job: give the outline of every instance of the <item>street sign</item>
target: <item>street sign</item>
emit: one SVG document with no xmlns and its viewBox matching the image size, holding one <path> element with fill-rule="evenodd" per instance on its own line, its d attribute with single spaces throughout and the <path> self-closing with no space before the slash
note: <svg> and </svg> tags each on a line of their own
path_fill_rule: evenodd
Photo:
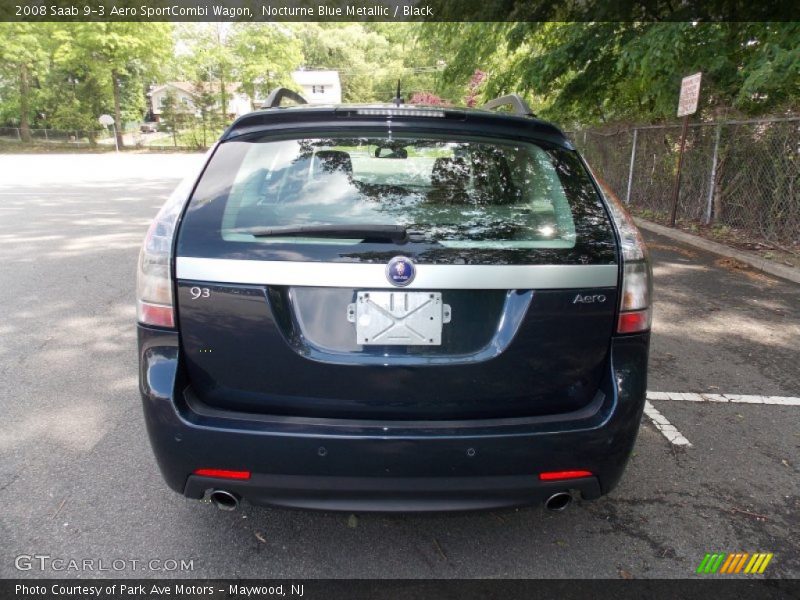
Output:
<svg viewBox="0 0 800 600">
<path fill-rule="evenodd" d="M 682 128 L 681 132 L 675 183 L 673 193 L 673 198 L 670 222 L 671 227 L 675 227 L 680 191 L 682 166 L 688 127 L 689 116 L 695 113 L 698 105 L 702 72 L 699 72 L 682 79 L 677 116 L 682 118 Z"/>
<path fill-rule="evenodd" d="M 698 104 L 702 73 L 698 73 L 682 78 L 677 116 L 683 117 L 696 113 Z"/>
</svg>

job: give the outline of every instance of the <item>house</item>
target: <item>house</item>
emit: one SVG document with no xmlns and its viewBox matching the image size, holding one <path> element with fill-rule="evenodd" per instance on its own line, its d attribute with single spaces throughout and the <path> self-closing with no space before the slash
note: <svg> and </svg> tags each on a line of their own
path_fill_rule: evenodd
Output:
<svg viewBox="0 0 800 600">
<path fill-rule="evenodd" d="M 200 84 L 189 82 L 168 82 L 161 85 L 153 86 L 147 94 L 149 101 L 149 118 L 154 121 L 160 121 L 163 108 L 168 94 L 174 94 L 178 111 L 185 114 L 199 115 L 202 94 L 206 92 L 212 95 L 214 100 L 210 110 L 220 110 L 221 106 L 220 95 L 220 86 L 218 82 L 211 82 Z M 241 84 L 237 82 L 228 82 L 225 87 L 227 99 L 226 110 L 228 117 L 232 119 L 252 111 L 253 107 L 251 99 L 241 89 Z"/>
<path fill-rule="evenodd" d="M 198 83 L 174 81 L 151 87 L 147 94 L 149 107 L 148 120 L 160 122 L 164 104 L 169 93 L 174 94 L 178 111 L 186 115 L 199 115 L 199 106 L 204 92 L 211 94 L 214 100 L 211 110 L 219 111 L 221 107 L 219 82 Z M 301 93 L 310 104 L 339 104 L 343 99 L 338 71 L 300 70 L 292 73 L 292 78 L 301 89 Z M 226 111 L 229 120 L 250 112 L 263 104 L 264 98 L 259 97 L 251 98 L 242 90 L 240 82 L 228 82 L 225 87 L 227 99 Z"/>
<path fill-rule="evenodd" d="M 311 104 L 340 104 L 342 101 L 342 93 L 339 75 L 338 71 L 326 70 L 299 70 L 292 73 L 292 77 L 296 84 L 302 88 L 301 95 Z"/>
</svg>

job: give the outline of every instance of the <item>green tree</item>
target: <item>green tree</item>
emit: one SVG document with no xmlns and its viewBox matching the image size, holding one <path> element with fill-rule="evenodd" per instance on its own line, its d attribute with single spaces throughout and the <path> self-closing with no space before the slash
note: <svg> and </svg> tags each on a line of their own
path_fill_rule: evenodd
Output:
<svg viewBox="0 0 800 600">
<path fill-rule="evenodd" d="M 435 25 L 431 23 L 367 23 L 363 26 L 368 30 L 379 34 L 385 38 L 388 44 L 387 53 L 391 58 L 383 72 L 383 80 L 380 85 L 382 89 L 393 90 L 397 79 L 401 79 L 401 91 L 407 99 L 416 94 L 432 94 L 455 104 L 459 104 L 462 94 L 461 86 L 445 80 L 442 75 L 446 66 L 453 59 L 453 52 L 426 34 L 426 30 Z"/>
<path fill-rule="evenodd" d="M 213 110 L 216 103 L 216 98 L 207 81 L 199 81 L 194 83 L 197 91 L 195 102 L 195 106 L 200 115 L 201 123 L 201 143 L 200 147 L 207 148 L 207 136 L 209 128 L 214 129 L 221 128 L 223 121 L 215 117 L 214 110 Z"/>
<path fill-rule="evenodd" d="M 161 106 L 161 111 L 160 118 L 166 130 L 172 134 L 173 142 L 174 146 L 177 147 L 177 133 L 181 127 L 184 116 L 179 105 L 175 92 L 169 88 L 164 97 Z"/>
<path fill-rule="evenodd" d="M 35 83 L 46 71 L 51 27 L 50 23 L 15 23 L 0 23 L 0 76 L 5 80 L 14 81 L 16 85 L 12 84 L 7 86 L 13 105 L 8 112 L 14 115 L 19 125 L 21 138 L 25 141 L 31 141 L 30 124 L 32 115 L 35 111 L 34 100 L 36 94 Z"/>
<path fill-rule="evenodd" d="M 180 70 L 186 81 L 203 82 L 202 89 L 214 89 L 221 120 L 226 122 L 228 115 L 228 106 L 233 83 L 240 83 L 242 91 L 252 99 L 265 95 L 273 88 L 279 86 L 294 87 L 290 73 L 301 65 L 303 58 L 301 42 L 295 34 L 295 29 L 286 24 L 266 23 L 236 23 L 229 27 L 219 23 L 182 24 L 178 31 L 179 45 L 182 49 Z"/>
<path fill-rule="evenodd" d="M 506 40 L 511 26 L 507 23 L 426 23 L 416 25 L 416 35 L 422 48 L 430 52 L 437 52 L 445 66 L 440 78 L 439 85 L 443 95 L 459 103 L 466 96 L 472 104 L 480 104 L 490 95 L 496 92 L 496 88 L 501 88 L 504 75 L 510 68 L 515 58 Z M 477 69 L 488 74 L 481 81 L 480 90 L 483 96 L 475 89 L 470 89 L 470 80 Z"/>
<path fill-rule="evenodd" d="M 428 39 L 417 36 L 417 24 L 393 23 L 303 23 L 294 26 L 298 36 L 302 40 L 305 69 L 331 69 L 339 72 L 342 85 L 343 102 L 385 102 L 394 97 L 398 78 L 401 82 L 401 93 L 407 98 L 414 93 L 430 93 L 442 95 L 439 77 L 444 63 L 441 55 L 428 45 Z"/>
<path fill-rule="evenodd" d="M 119 146 L 123 146 L 123 125 L 122 121 L 123 107 L 123 97 L 135 102 L 141 117 L 143 82 L 149 79 L 157 78 L 160 67 L 172 52 L 171 25 L 167 23 L 120 22 L 104 23 L 89 23 L 68 23 L 60 38 L 61 45 L 58 51 L 58 58 L 62 66 L 68 69 L 83 65 L 82 69 L 85 78 L 95 80 L 98 86 L 110 90 L 112 107 Z M 126 89 L 136 89 L 136 94 L 126 93 Z"/>
<path fill-rule="evenodd" d="M 652 120 L 674 118 L 681 77 L 696 71 L 704 71 L 701 107 L 706 114 L 730 108 L 749 115 L 796 107 L 800 80 L 800 23 L 674 22 L 520 22 L 516 23 L 440 23 L 421 28 L 418 35 L 452 57 L 443 76 L 452 83 L 465 82 L 477 67 L 489 73 L 482 87 L 483 99 L 515 91 L 526 95 L 537 113 L 562 122 L 585 124 L 621 119 Z"/>
<path fill-rule="evenodd" d="M 290 73 L 299 67 L 303 61 L 302 45 L 294 31 L 280 24 L 272 23 L 237 23 L 233 25 L 229 40 L 229 44 L 236 59 L 234 71 L 241 83 L 243 90 L 252 100 L 259 96 L 265 97 L 275 87 L 295 87 Z"/>
<path fill-rule="evenodd" d="M 185 23 L 178 30 L 179 45 L 183 48 L 181 59 L 181 70 L 186 80 L 207 82 L 216 86 L 216 92 L 221 120 L 227 121 L 230 83 L 236 80 L 234 71 L 237 59 L 230 42 L 230 30 L 222 23 Z"/>
</svg>

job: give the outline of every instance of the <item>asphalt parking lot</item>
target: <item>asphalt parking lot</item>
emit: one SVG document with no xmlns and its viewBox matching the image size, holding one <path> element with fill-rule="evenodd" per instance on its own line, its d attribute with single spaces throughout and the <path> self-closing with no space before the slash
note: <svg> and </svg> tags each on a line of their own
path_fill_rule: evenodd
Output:
<svg viewBox="0 0 800 600">
<path fill-rule="evenodd" d="M 199 155 L 90 155 L 0 156 L 0 537 L 0 577 L 108 576 L 243 577 L 581 577 L 640 578 L 692 576 L 706 552 L 774 552 L 764 578 L 800 576 L 800 405 L 653 399 L 651 404 L 688 443 L 672 443 L 647 416 L 623 482 L 611 495 L 555 515 L 538 507 L 489 513 L 403 516 L 330 514 L 249 507 L 230 514 L 174 494 L 162 482 L 147 441 L 137 389 L 134 276 L 138 248 L 148 224 L 181 174 Z M 777 397 L 800 397 L 800 286 L 761 274 L 729 260 L 647 233 L 654 261 L 657 300 L 650 364 L 650 390 L 660 392 Z M 17 570 L 15 560 L 20 554 L 124 564 L 121 570 L 87 571 Z M 171 570 L 172 561 L 191 561 L 192 570 Z"/>
</svg>

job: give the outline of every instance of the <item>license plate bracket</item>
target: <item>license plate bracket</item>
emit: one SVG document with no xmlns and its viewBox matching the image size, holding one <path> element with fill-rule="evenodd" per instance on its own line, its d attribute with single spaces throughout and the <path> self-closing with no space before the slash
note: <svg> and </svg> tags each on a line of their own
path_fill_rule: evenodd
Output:
<svg viewBox="0 0 800 600">
<path fill-rule="evenodd" d="M 393 291 L 359 291 L 355 302 L 347 305 L 347 319 L 356 325 L 356 343 L 361 345 L 441 346 L 443 324 L 451 322 L 451 307 L 443 303 L 441 292 Z"/>
</svg>

